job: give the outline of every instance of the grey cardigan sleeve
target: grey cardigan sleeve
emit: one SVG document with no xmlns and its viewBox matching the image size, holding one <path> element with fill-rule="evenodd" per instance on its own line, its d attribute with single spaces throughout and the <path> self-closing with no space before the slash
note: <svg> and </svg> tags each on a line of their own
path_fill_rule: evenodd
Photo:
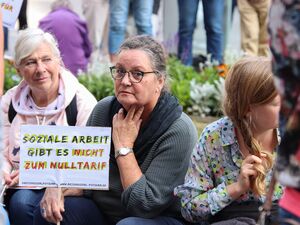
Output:
<svg viewBox="0 0 300 225">
<path fill-rule="evenodd" d="M 177 119 L 161 137 L 155 142 L 150 151 L 149 154 L 153 154 L 153 158 L 150 163 L 149 167 L 143 172 L 143 176 L 136 182 L 123 191 L 121 198 L 122 204 L 131 215 L 147 218 L 158 216 L 163 211 L 174 203 L 175 198 L 173 194 L 173 191 L 176 186 L 184 182 L 184 177 L 186 173 L 191 153 L 197 141 L 197 131 L 194 125 L 188 116 L 183 113 L 181 117 Z"/>
</svg>

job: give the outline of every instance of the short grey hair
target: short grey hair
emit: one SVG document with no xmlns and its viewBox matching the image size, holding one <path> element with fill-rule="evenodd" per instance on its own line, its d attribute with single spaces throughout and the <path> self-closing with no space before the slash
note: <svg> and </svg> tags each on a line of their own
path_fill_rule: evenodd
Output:
<svg viewBox="0 0 300 225">
<path fill-rule="evenodd" d="M 164 78 L 165 82 L 164 86 L 162 91 L 167 91 L 168 89 L 169 77 L 167 74 L 166 67 L 166 54 L 164 50 L 164 48 L 161 44 L 151 37 L 147 35 L 139 35 L 128 38 L 124 41 L 120 47 L 118 54 L 123 50 L 131 50 L 136 49 L 144 51 L 149 57 L 152 65 L 152 69 L 157 72 L 156 74 L 157 76 L 161 76 Z"/>
<path fill-rule="evenodd" d="M 15 48 L 15 56 L 14 58 L 16 67 L 20 67 L 21 61 L 33 53 L 40 45 L 40 44 L 45 43 L 51 48 L 52 52 L 56 58 L 57 57 L 61 62 L 61 57 L 57 42 L 53 35 L 38 28 L 28 28 L 20 31 L 16 41 Z"/>
<path fill-rule="evenodd" d="M 63 7 L 67 8 L 71 10 L 73 10 L 73 8 L 71 2 L 68 0 L 58 0 L 54 1 L 51 5 L 51 7 L 52 11 L 57 9 L 58 8 Z"/>
</svg>

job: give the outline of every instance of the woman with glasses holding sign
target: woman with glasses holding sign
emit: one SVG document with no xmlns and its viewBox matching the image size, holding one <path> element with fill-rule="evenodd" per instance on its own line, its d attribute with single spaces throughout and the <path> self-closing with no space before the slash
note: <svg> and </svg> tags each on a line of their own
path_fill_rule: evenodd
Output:
<svg viewBox="0 0 300 225">
<path fill-rule="evenodd" d="M 82 208 L 97 211 L 95 204 L 91 200 L 80 197 L 65 197 L 71 195 L 76 195 L 77 190 L 71 189 L 64 190 L 61 199 L 58 198 L 58 189 L 54 188 L 38 189 L 19 189 L 18 185 L 19 179 L 20 126 L 25 124 L 36 125 L 69 125 L 84 126 L 90 113 L 96 104 L 96 100 L 92 94 L 83 86 L 78 81 L 71 73 L 64 68 L 58 48 L 57 42 L 51 34 L 46 33 L 39 29 L 27 29 L 20 32 L 15 47 L 15 65 L 18 73 L 23 79 L 19 85 L 11 89 L 2 97 L 1 104 L 4 129 L 4 160 L 2 168 L 6 187 L 15 189 L 7 190 L 9 216 L 12 224 L 17 225 L 29 225 L 34 223 L 36 214 L 41 215 L 46 218 L 51 217 L 55 223 L 63 219 L 71 223 L 75 220 L 74 224 L 81 219 L 85 221 L 90 221 L 86 218 L 79 217 Z M 69 205 L 75 205 L 74 210 L 69 209 Z M 69 212 L 62 215 L 59 213 L 64 211 Z M 39 210 L 40 201 L 43 209 Z M 72 107 L 71 113 L 66 112 Z"/>
<path fill-rule="evenodd" d="M 188 167 L 188 163 L 191 152 L 196 143 L 197 137 L 197 132 L 190 118 L 184 113 L 176 98 L 167 91 L 167 79 L 165 54 L 161 45 L 149 36 L 137 36 L 126 40 L 121 46 L 117 56 L 116 65 L 110 68 L 111 74 L 114 80 L 115 97 L 106 97 L 97 104 L 88 121 L 88 126 L 95 126 L 112 127 L 112 141 L 109 170 L 109 191 L 93 191 L 92 196 L 105 220 L 97 224 L 116 224 L 120 225 L 131 224 L 156 224 L 161 225 L 166 224 L 183 225 L 182 218 L 180 212 L 180 203 L 173 195 L 173 190 L 175 186 L 183 182 L 185 173 Z"/>
</svg>

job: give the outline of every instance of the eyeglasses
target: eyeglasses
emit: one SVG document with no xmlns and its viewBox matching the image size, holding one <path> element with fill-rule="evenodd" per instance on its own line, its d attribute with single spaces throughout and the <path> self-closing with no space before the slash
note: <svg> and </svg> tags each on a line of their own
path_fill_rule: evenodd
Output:
<svg viewBox="0 0 300 225">
<path fill-rule="evenodd" d="M 142 71 L 125 71 L 127 70 L 120 68 L 116 68 L 117 67 L 113 66 L 111 68 L 110 66 L 111 75 L 114 80 L 119 80 L 123 79 L 127 72 L 129 78 L 132 83 L 137 83 L 141 82 L 145 74 L 153 73 L 157 73 L 157 71 L 144 72 Z"/>
</svg>

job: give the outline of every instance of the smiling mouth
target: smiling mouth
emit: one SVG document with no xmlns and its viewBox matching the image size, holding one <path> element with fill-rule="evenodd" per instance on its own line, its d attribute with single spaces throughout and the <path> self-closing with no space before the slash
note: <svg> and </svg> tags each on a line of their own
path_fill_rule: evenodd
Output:
<svg viewBox="0 0 300 225">
<path fill-rule="evenodd" d="M 42 81 L 43 81 L 47 79 L 47 77 L 39 77 L 41 78 L 36 78 L 35 81 L 39 81 L 37 82 Z"/>
<path fill-rule="evenodd" d="M 119 92 L 119 94 L 133 94 L 130 92 L 124 91 L 120 91 L 122 92 Z"/>
</svg>

